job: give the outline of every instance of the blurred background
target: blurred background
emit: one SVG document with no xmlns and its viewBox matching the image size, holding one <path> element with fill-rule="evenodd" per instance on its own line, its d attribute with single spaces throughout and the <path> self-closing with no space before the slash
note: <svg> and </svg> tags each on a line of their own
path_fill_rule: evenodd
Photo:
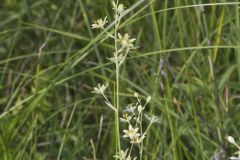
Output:
<svg viewBox="0 0 240 160">
<path fill-rule="evenodd" d="M 35 159 L 39 160 L 50 159 L 93 159 L 91 139 L 96 150 L 96 158 L 101 159 L 112 159 L 115 153 L 114 128 L 114 114 L 104 103 L 100 96 L 92 94 L 93 87 L 100 83 L 109 82 L 107 93 L 110 99 L 114 100 L 115 74 L 115 67 L 107 58 L 111 57 L 114 50 L 114 44 L 111 38 L 99 43 L 106 35 L 100 31 L 91 29 L 91 24 L 97 19 L 107 16 L 110 25 L 113 21 L 114 17 L 110 0 L 40 0 L 36 1 L 28 0 L 0 0 L 0 159 L 7 160 Z M 213 159 L 217 160 L 226 159 L 236 151 L 234 147 L 227 143 L 226 136 L 240 137 L 240 104 L 240 10 L 239 1 L 218 0 L 195 0 L 191 1 L 185 0 L 120 0 L 129 9 L 122 21 L 119 32 L 129 34 L 137 39 L 135 45 L 140 47 L 130 53 L 120 72 L 120 104 L 123 111 L 128 103 L 134 103 L 134 92 L 138 92 L 141 97 L 145 98 L 150 95 L 152 99 L 145 112 L 159 116 L 161 123 L 152 126 L 144 143 L 143 160 L 160 160 L 173 159 L 177 160 L 206 159 Z M 123 137 L 123 147 L 129 145 Z M 137 145 L 132 152 L 138 153 Z M 121 124 L 121 130 L 127 127 Z"/>
</svg>

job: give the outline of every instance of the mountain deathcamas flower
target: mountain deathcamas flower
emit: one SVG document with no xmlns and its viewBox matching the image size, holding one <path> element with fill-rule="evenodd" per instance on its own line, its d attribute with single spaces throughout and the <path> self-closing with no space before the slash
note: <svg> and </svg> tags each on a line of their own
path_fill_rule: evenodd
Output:
<svg viewBox="0 0 240 160">
<path fill-rule="evenodd" d="M 129 117 L 128 113 L 125 112 L 123 115 L 123 118 L 120 118 L 121 123 L 122 122 L 125 122 L 130 123 L 131 118 L 132 120 L 133 115 L 130 115 Z"/>
<path fill-rule="evenodd" d="M 106 85 L 102 84 L 104 85 L 98 84 L 98 86 L 96 87 L 94 87 L 94 91 L 92 91 L 92 93 L 101 94 L 103 94 L 106 89 L 108 85 L 108 82 Z"/>
<path fill-rule="evenodd" d="M 129 137 L 130 139 L 134 139 L 140 136 L 140 134 L 138 132 L 139 128 L 138 127 L 134 128 L 133 129 L 132 125 L 129 125 L 129 126 L 128 130 L 124 130 L 122 131 L 126 134 L 122 137 Z"/>
<path fill-rule="evenodd" d="M 134 47 L 132 43 L 136 40 L 135 38 L 131 39 L 130 40 L 130 36 L 126 33 L 126 35 L 125 33 L 123 37 L 120 33 L 118 33 L 118 37 L 122 46 L 122 48 L 132 49 Z"/>
<path fill-rule="evenodd" d="M 122 61 L 124 60 L 124 56 L 121 54 L 118 53 L 120 52 L 114 52 L 113 55 L 114 53 L 113 57 L 109 58 L 108 59 L 116 64 L 117 64 Z"/>
<path fill-rule="evenodd" d="M 124 151 L 122 150 L 118 153 L 116 154 L 118 155 L 113 156 L 116 158 L 120 160 L 135 160 L 138 158 L 136 157 L 132 158 L 129 154 L 128 156 L 128 149 Z"/>
<path fill-rule="evenodd" d="M 149 115 L 145 114 L 145 116 L 150 122 L 150 124 L 156 123 L 160 123 L 160 121 L 159 117 L 158 117 L 154 115 L 149 114 L 151 115 Z"/>
<path fill-rule="evenodd" d="M 132 139 L 130 143 L 138 144 L 142 143 L 145 137 L 146 137 L 146 133 L 142 135 L 142 136 L 134 138 L 135 139 Z"/>
<path fill-rule="evenodd" d="M 113 11 L 114 9 L 117 14 L 122 14 L 120 13 L 124 12 L 125 8 L 123 4 L 121 4 L 117 5 L 114 1 L 112 3 L 113 7 Z"/>
<path fill-rule="evenodd" d="M 107 22 L 108 24 L 107 17 L 105 17 L 104 20 L 101 18 L 95 21 L 93 25 L 92 23 L 92 29 L 97 28 L 105 29 L 104 28 L 104 26 Z"/>
</svg>

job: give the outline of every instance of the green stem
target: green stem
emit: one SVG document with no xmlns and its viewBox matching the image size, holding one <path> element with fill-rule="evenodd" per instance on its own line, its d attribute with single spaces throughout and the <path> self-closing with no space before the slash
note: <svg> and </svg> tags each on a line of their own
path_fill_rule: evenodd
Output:
<svg viewBox="0 0 240 160">
<path fill-rule="evenodd" d="M 120 142 L 120 138 L 119 123 L 119 67 L 120 66 L 116 65 L 116 75 L 117 89 L 117 99 L 116 97 L 117 105 L 116 120 L 117 135 L 117 141 L 119 152 L 120 154 L 121 148 Z"/>
<path fill-rule="evenodd" d="M 141 137 L 143 135 L 142 124 L 142 111 L 140 114 L 140 123 Z M 141 142 L 140 147 L 140 160 L 142 160 L 143 146 L 143 142 Z"/>
<path fill-rule="evenodd" d="M 116 124 L 115 122 L 116 130 L 116 140 L 118 148 L 118 152 L 120 153 L 121 151 L 120 136 L 119 121 L 119 65 L 120 64 L 116 63 L 116 81 L 117 85 L 116 83 L 117 90 L 116 88 L 117 92 L 116 99 L 117 111 L 115 115 L 115 120 Z M 118 50 L 117 41 L 117 22 L 116 20 L 115 26 L 115 30 L 114 34 L 115 40 L 114 38 L 115 42 L 115 50 L 116 54 Z M 118 6 L 118 2 L 117 0 L 117 4 Z"/>
<path fill-rule="evenodd" d="M 127 156 L 131 156 L 132 149 L 133 147 L 133 143 L 132 143 L 130 148 L 129 155 Z"/>
</svg>

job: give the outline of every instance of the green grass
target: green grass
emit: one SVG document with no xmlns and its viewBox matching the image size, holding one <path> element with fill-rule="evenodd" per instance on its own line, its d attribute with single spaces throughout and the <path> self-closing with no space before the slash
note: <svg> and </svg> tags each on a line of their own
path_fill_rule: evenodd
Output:
<svg viewBox="0 0 240 160">
<path fill-rule="evenodd" d="M 114 49 L 113 43 L 109 39 L 100 44 L 101 39 L 105 37 L 104 32 L 100 33 L 90 28 L 91 23 L 98 18 L 108 16 L 110 23 L 108 29 L 113 32 L 113 16 L 110 1 L 96 0 L 53 1 L 41 0 L 36 1 L 24 0 L 5 0 L 0 5 L 0 153 L 0 159 L 6 160 L 25 159 L 93 159 L 91 139 L 98 159 L 111 159 L 115 153 L 114 114 L 103 102 L 100 97 L 91 93 L 92 89 L 100 82 L 109 82 L 110 88 L 108 92 L 109 98 L 114 98 L 115 74 L 114 64 L 107 60 L 111 55 Z M 147 107 L 147 112 L 160 116 L 161 124 L 152 126 L 144 144 L 143 153 L 143 160 L 165 159 L 184 160 L 206 160 L 211 159 L 224 149 L 225 160 L 236 151 L 226 140 L 226 136 L 240 137 L 239 95 L 240 91 L 240 8 L 240 2 L 234 1 L 212 1 L 195 0 L 191 1 L 181 0 L 145 1 L 141 0 L 129 1 L 120 1 L 130 8 L 124 17 L 120 32 L 128 32 L 132 37 L 137 37 L 136 44 L 141 47 L 131 52 L 120 70 L 120 106 L 123 111 L 126 104 L 131 102 L 134 92 L 138 92 L 142 96 L 152 95 L 151 104 Z M 121 145 L 126 147 L 127 141 L 121 137 Z M 39 49 L 45 42 L 45 46 L 40 54 Z M 121 124 L 120 131 L 125 127 Z M 137 146 L 133 151 L 137 153 Z"/>
</svg>

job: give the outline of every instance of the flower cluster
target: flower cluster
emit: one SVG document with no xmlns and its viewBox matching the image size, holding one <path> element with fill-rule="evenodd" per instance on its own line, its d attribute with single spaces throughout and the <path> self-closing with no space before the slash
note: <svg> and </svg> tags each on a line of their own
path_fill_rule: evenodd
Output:
<svg viewBox="0 0 240 160">
<path fill-rule="evenodd" d="M 149 124 L 147 128 L 144 130 L 143 129 L 142 123 L 143 119 L 143 112 L 145 109 L 147 105 L 151 100 L 151 98 L 149 95 L 145 100 L 145 102 L 143 106 L 142 101 L 139 97 L 139 95 L 138 93 L 134 93 L 134 96 L 137 100 L 136 104 L 132 103 L 126 106 L 126 110 L 125 108 L 122 118 L 120 118 L 120 121 L 124 123 L 127 123 L 128 127 L 128 129 L 123 130 L 124 135 L 122 136 L 125 138 L 129 139 L 131 145 L 131 149 L 132 148 L 134 144 L 137 145 L 139 145 L 140 150 L 143 150 L 142 149 L 143 140 L 144 140 L 147 134 L 150 127 L 153 123 L 159 123 L 159 119 L 157 116 L 151 115 L 147 115 L 145 114 L 146 119 L 150 120 L 149 121 Z M 131 154 L 131 150 L 129 152 L 129 157 Z M 140 151 L 141 154 L 142 151 Z"/>
<path fill-rule="evenodd" d="M 93 25 L 92 23 L 92 29 L 101 29 L 106 33 L 108 37 L 113 38 L 119 47 L 114 48 L 116 49 L 114 53 L 113 52 L 113 57 L 109 58 L 108 59 L 113 62 L 117 65 L 121 65 L 125 59 L 129 51 L 136 48 L 133 43 L 136 39 L 134 38 L 130 38 L 130 36 L 127 32 L 123 35 L 119 33 L 117 33 L 114 35 L 108 32 L 105 28 L 105 24 L 108 23 L 107 18 L 106 16 L 104 19 L 101 18 L 95 21 Z M 112 5 L 113 5 L 113 9 L 115 12 L 115 27 L 116 29 L 119 25 L 122 17 L 121 16 L 124 12 L 126 7 L 122 4 L 116 4 L 114 0 L 113 0 Z M 117 30 L 114 31 L 117 32 Z"/>
<path fill-rule="evenodd" d="M 143 116 L 143 112 L 147 104 L 151 101 L 151 97 L 149 95 L 145 100 L 145 105 L 142 104 L 138 94 L 136 92 L 134 95 L 137 99 L 137 103 L 129 104 L 124 111 L 122 118 L 119 118 L 119 114 L 115 114 L 117 121 L 116 125 L 117 131 L 116 131 L 118 139 L 117 138 L 118 149 L 118 153 L 114 157 L 121 160 L 136 160 L 137 157 L 132 158 L 132 151 L 133 145 L 138 145 L 140 150 L 140 160 L 142 156 L 143 142 L 151 125 L 160 120 L 156 116 L 148 115 L 144 116 L 150 121 L 148 126 L 144 131 L 142 126 Z M 116 106 L 112 104 L 105 94 L 108 84 L 98 84 L 98 86 L 94 87 L 93 93 L 99 94 L 103 96 L 105 100 L 105 104 L 110 108 L 116 112 L 114 113 L 119 113 L 120 109 L 119 100 L 119 69 L 121 65 L 125 60 L 128 54 L 132 50 L 137 48 L 133 45 L 136 40 L 137 39 L 133 38 L 127 33 L 122 34 L 118 32 L 118 28 L 120 24 L 122 18 L 125 14 L 124 13 L 126 8 L 123 4 L 119 4 L 117 0 L 117 4 L 114 0 L 112 2 L 114 13 L 115 22 L 114 20 L 114 32 L 109 32 L 105 26 L 108 22 L 106 17 L 103 19 L 101 18 L 95 21 L 92 25 L 92 29 L 101 29 L 107 36 L 107 38 L 112 38 L 114 41 L 115 50 L 112 57 L 108 59 L 114 63 L 116 67 L 116 86 L 117 90 L 116 97 Z M 126 123 L 128 127 L 127 129 L 123 129 L 123 137 L 130 141 L 131 149 L 126 149 L 125 151 L 121 149 L 120 138 L 120 129 L 118 119 L 121 122 Z"/>
<path fill-rule="evenodd" d="M 123 114 L 123 117 L 119 119 L 122 122 L 128 123 L 128 129 L 124 130 L 123 129 L 124 136 L 122 137 L 128 138 L 130 139 L 130 143 L 134 144 L 138 144 L 142 143 L 145 137 L 150 126 L 151 125 L 154 123 L 159 122 L 159 121 L 158 117 L 151 115 L 152 116 L 145 115 L 145 117 L 150 121 L 149 126 L 143 133 L 142 122 L 142 115 L 145 108 L 147 104 L 151 101 L 151 97 L 149 96 L 147 97 L 144 105 L 142 105 L 141 100 L 139 97 L 138 93 L 136 93 L 133 95 L 137 98 L 137 102 L 134 104 L 129 104 Z M 139 131 L 140 128 L 140 133 Z M 133 127 L 134 126 L 136 127 Z"/>
</svg>

